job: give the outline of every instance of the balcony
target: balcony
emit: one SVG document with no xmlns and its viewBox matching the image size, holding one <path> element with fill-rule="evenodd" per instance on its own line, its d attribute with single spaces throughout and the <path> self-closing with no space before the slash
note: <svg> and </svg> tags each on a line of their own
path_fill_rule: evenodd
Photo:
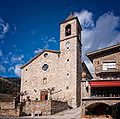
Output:
<svg viewBox="0 0 120 119">
<path fill-rule="evenodd" d="M 111 87 L 113 88 L 109 87 L 98 87 L 96 88 L 97 87 L 91 89 L 91 97 L 120 97 L 120 87 Z"/>
<path fill-rule="evenodd" d="M 120 65 L 117 64 L 113 65 L 109 64 L 108 66 L 108 64 L 106 65 L 102 64 L 104 65 L 101 65 L 95 68 L 95 70 L 96 76 L 98 74 L 111 73 L 120 73 Z"/>
</svg>

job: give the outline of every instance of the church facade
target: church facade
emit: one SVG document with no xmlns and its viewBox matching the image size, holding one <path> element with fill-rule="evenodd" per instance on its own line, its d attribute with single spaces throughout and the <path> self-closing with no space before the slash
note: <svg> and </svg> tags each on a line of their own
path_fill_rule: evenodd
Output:
<svg viewBox="0 0 120 119">
<path fill-rule="evenodd" d="M 21 91 L 22 95 L 21 98 L 21 102 L 28 99 L 32 101 L 40 101 L 55 100 L 65 102 L 72 108 L 76 108 L 76 107 L 80 106 L 80 99 L 81 99 L 80 95 L 81 91 L 81 87 L 80 83 L 82 76 L 82 71 L 81 54 L 82 56 L 81 49 L 82 45 L 81 44 L 81 27 L 77 17 L 72 16 L 71 14 L 66 20 L 61 23 L 60 24 L 60 51 L 46 50 L 45 50 L 39 54 L 31 60 L 26 64 L 21 67 Z"/>
</svg>

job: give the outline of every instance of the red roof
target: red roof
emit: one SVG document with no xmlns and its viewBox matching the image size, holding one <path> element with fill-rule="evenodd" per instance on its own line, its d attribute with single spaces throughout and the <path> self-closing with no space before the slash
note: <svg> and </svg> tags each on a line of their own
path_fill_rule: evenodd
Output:
<svg viewBox="0 0 120 119">
<path fill-rule="evenodd" d="M 113 80 L 111 81 L 91 81 L 89 82 L 92 88 L 93 87 L 120 87 L 120 79 L 119 81 L 115 81 Z"/>
</svg>

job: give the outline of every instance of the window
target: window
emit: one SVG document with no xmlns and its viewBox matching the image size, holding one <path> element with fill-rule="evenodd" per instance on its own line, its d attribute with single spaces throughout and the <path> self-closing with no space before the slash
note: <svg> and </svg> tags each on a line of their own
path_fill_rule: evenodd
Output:
<svg viewBox="0 0 120 119">
<path fill-rule="evenodd" d="M 67 59 L 67 62 L 69 62 L 69 59 Z"/>
<path fill-rule="evenodd" d="M 71 35 L 71 25 L 69 23 L 65 28 L 65 36 L 67 36 Z"/>
<path fill-rule="evenodd" d="M 67 73 L 67 77 L 69 74 L 70 73 Z"/>
<path fill-rule="evenodd" d="M 34 91 L 35 92 L 37 92 L 35 88 Z"/>
<path fill-rule="evenodd" d="M 68 42 L 70 41 L 66 42 L 65 46 L 66 46 L 68 50 L 70 46 L 70 42 Z"/>
<path fill-rule="evenodd" d="M 68 85 L 66 88 L 67 89 L 69 89 Z"/>
<path fill-rule="evenodd" d="M 43 84 L 46 84 L 47 82 L 47 78 L 43 78 Z"/>
<path fill-rule="evenodd" d="M 49 66 L 46 64 L 45 63 L 42 67 L 42 70 L 46 71 L 47 70 Z"/>
<path fill-rule="evenodd" d="M 116 69 L 116 62 L 103 62 L 103 70 L 114 69 Z"/>
<path fill-rule="evenodd" d="M 48 57 L 48 53 L 45 53 L 44 56 L 44 58 L 47 58 Z"/>
</svg>

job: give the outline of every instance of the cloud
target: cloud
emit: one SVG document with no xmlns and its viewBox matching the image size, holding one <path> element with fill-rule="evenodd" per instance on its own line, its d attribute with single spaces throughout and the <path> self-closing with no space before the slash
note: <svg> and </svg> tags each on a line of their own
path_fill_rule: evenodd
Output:
<svg viewBox="0 0 120 119">
<path fill-rule="evenodd" d="M 113 12 L 109 12 L 102 14 L 104 15 L 98 16 L 100 17 L 96 20 L 96 24 L 94 20 L 93 22 L 93 13 L 88 11 L 89 10 L 85 10 L 79 13 L 75 13 L 76 17 L 77 15 L 83 29 L 82 34 L 82 40 L 83 46 L 86 51 L 91 50 L 95 50 L 99 48 L 102 48 L 107 46 L 112 45 L 120 41 L 120 34 L 118 30 L 117 32 L 117 28 L 120 28 L 120 17 L 116 16 L 115 16 Z"/>
<path fill-rule="evenodd" d="M 0 39 L 3 39 L 6 35 L 6 34 L 9 30 L 9 24 L 4 22 L 4 21 L 1 17 L 0 19 Z"/>
<path fill-rule="evenodd" d="M 0 58 L 2 55 L 2 50 L 0 48 Z"/>
<path fill-rule="evenodd" d="M 0 64 L 0 72 L 1 72 L 5 73 L 6 69 L 3 65 Z"/>
<path fill-rule="evenodd" d="M 74 15 L 78 17 L 79 20 L 82 27 L 83 28 L 87 28 L 88 29 L 94 27 L 93 14 L 87 10 L 83 10 L 79 13 L 75 12 Z"/>
<path fill-rule="evenodd" d="M 38 48 L 38 49 L 34 51 L 34 54 L 38 54 L 38 53 L 42 52 L 42 49 Z"/>
<path fill-rule="evenodd" d="M 34 36 L 35 36 L 37 32 L 35 31 L 37 30 L 32 30 L 30 31 L 33 37 Z"/>
<path fill-rule="evenodd" d="M 102 14 L 104 15 L 99 16 L 97 20 L 95 22 L 93 19 L 94 14 L 91 12 L 87 10 L 82 10 L 82 11 L 78 13 L 74 13 L 75 16 L 78 16 L 78 18 L 82 27 L 83 31 L 82 32 L 82 36 L 83 52 L 83 60 L 85 60 L 88 64 L 90 66 L 88 62 L 89 62 L 85 55 L 85 53 L 105 47 L 115 44 L 118 42 L 120 42 L 120 32 L 117 30 L 120 29 L 120 18 L 119 16 L 115 16 L 113 11 Z"/>
<path fill-rule="evenodd" d="M 56 42 L 55 37 L 48 37 L 46 34 L 45 36 L 41 36 L 43 37 L 41 38 L 43 42 L 44 46 L 43 47 L 44 49 L 48 49 L 49 48 L 49 44 L 52 43 L 57 43 L 57 40 Z"/>
<path fill-rule="evenodd" d="M 21 68 L 22 64 L 18 64 L 15 66 L 15 70 L 14 71 L 17 76 L 20 76 L 21 75 L 21 71 L 20 66 Z"/>
<path fill-rule="evenodd" d="M 14 66 L 13 66 L 9 68 L 8 67 L 8 72 L 11 73 L 13 73 L 20 77 L 21 73 L 21 69 L 19 68 L 23 65 L 22 64 L 18 64 Z"/>
<path fill-rule="evenodd" d="M 57 43 L 57 40 L 56 42 L 55 37 L 52 37 L 48 39 L 48 42 L 55 43 Z"/>
<path fill-rule="evenodd" d="M 21 62 L 23 60 L 24 56 L 24 55 L 15 56 L 15 55 L 11 57 L 11 62 Z"/>
<path fill-rule="evenodd" d="M 13 66 L 9 68 L 8 67 L 8 72 L 13 72 L 15 68 Z"/>
<path fill-rule="evenodd" d="M 8 61 L 7 57 L 4 56 L 2 50 L 0 48 L 0 62 L 2 62 L 2 64 L 7 64 L 8 62 Z"/>
<path fill-rule="evenodd" d="M 45 43 L 44 48 L 44 49 L 48 49 L 49 48 L 49 44 L 47 43 Z"/>
</svg>

